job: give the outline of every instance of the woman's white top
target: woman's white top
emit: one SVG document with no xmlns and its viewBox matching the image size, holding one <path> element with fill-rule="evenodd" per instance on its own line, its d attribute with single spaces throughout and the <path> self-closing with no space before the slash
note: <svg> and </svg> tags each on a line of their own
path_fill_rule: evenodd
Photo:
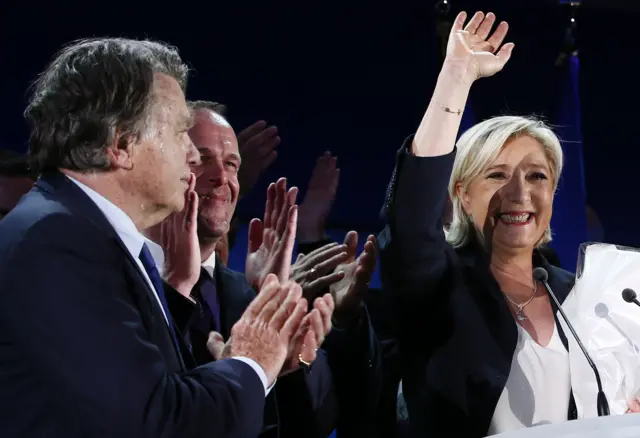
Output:
<svg viewBox="0 0 640 438">
<path fill-rule="evenodd" d="M 563 344 L 556 327 L 548 345 L 544 347 L 537 343 L 521 325 L 517 323 L 518 331 L 518 341 L 507 382 L 496 407 L 489 430 L 488 436 L 534 426 L 567 421 L 571 384 L 569 366 L 569 355 Z"/>
</svg>

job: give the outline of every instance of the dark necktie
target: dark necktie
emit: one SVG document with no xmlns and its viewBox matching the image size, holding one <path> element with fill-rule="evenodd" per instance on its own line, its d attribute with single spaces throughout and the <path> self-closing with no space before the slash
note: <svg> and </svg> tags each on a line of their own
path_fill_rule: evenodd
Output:
<svg viewBox="0 0 640 438">
<path fill-rule="evenodd" d="M 219 332 L 221 328 L 220 313 L 220 305 L 217 293 L 216 281 L 207 271 L 204 267 L 201 270 L 200 278 L 198 282 L 200 295 L 209 312 L 204 311 L 204 315 L 208 316 L 209 322 L 208 320 L 209 329 Z"/>
<path fill-rule="evenodd" d="M 167 318 L 172 339 L 177 350 L 179 353 L 180 350 L 175 330 L 167 302 L 161 277 L 149 249 L 145 243 L 143 246 L 139 256 L 141 262 L 155 289 L 164 311 Z"/>
<path fill-rule="evenodd" d="M 220 332 L 220 307 L 217 294 L 215 278 L 211 277 L 205 268 L 201 268 L 200 277 L 192 294 L 200 303 L 201 312 L 198 318 L 193 322 L 190 330 L 188 336 L 191 351 L 199 366 L 210 362 L 214 359 L 206 347 L 207 340 L 210 332 L 215 331 Z"/>
</svg>

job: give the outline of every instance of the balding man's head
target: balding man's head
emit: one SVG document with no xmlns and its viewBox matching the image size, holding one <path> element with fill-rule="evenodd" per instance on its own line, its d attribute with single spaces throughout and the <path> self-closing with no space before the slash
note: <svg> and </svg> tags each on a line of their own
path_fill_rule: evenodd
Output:
<svg viewBox="0 0 640 438">
<path fill-rule="evenodd" d="M 200 206 L 198 220 L 198 230 L 201 241 L 219 240 L 229 229 L 229 225 L 236 206 L 239 194 L 238 172 L 241 160 L 236 136 L 232 128 L 224 116 L 223 106 L 209 102 L 198 101 L 189 103 L 195 114 L 195 125 L 189 132 L 189 136 L 201 155 L 201 164 L 192 169 L 197 178 L 196 191 L 200 198 Z"/>
</svg>

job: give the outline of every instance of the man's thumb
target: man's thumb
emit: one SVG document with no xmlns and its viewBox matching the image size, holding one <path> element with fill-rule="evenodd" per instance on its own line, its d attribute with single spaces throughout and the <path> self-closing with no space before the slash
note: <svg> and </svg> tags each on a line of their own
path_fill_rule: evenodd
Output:
<svg viewBox="0 0 640 438">
<path fill-rule="evenodd" d="M 212 331 L 209 335 L 207 343 L 207 348 L 209 352 L 216 361 L 221 359 L 225 344 L 222 336 L 219 332 Z"/>
<path fill-rule="evenodd" d="M 263 242 L 263 227 L 262 223 L 259 219 L 255 218 L 251 220 L 249 225 L 248 238 L 248 253 L 251 254 L 255 252 L 259 249 Z"/>
</svg>

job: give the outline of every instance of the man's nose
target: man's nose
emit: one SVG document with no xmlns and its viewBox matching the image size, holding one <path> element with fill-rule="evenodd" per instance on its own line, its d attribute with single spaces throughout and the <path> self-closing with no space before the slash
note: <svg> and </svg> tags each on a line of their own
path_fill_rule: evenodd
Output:
<svg viewBox="0 0 640 438">
<path fill-rule="evenodd" d="M 225 185 L 228 183 L 227 173 L 225 171 L 225 167 L 223 161 L 220 159 L 211 159 L 199 166 L 196 166 L 197 172 L 194 172 L 199 180 L 217 187 Z"/>
<path fill-rule="evenodd" d="M 193 168 L 201 165 L 201 157 L 199 152 L 191 140 L 189 139 L 187 147 L 187 162 L 189 166 L 193 169 Z"/>
</svg>

